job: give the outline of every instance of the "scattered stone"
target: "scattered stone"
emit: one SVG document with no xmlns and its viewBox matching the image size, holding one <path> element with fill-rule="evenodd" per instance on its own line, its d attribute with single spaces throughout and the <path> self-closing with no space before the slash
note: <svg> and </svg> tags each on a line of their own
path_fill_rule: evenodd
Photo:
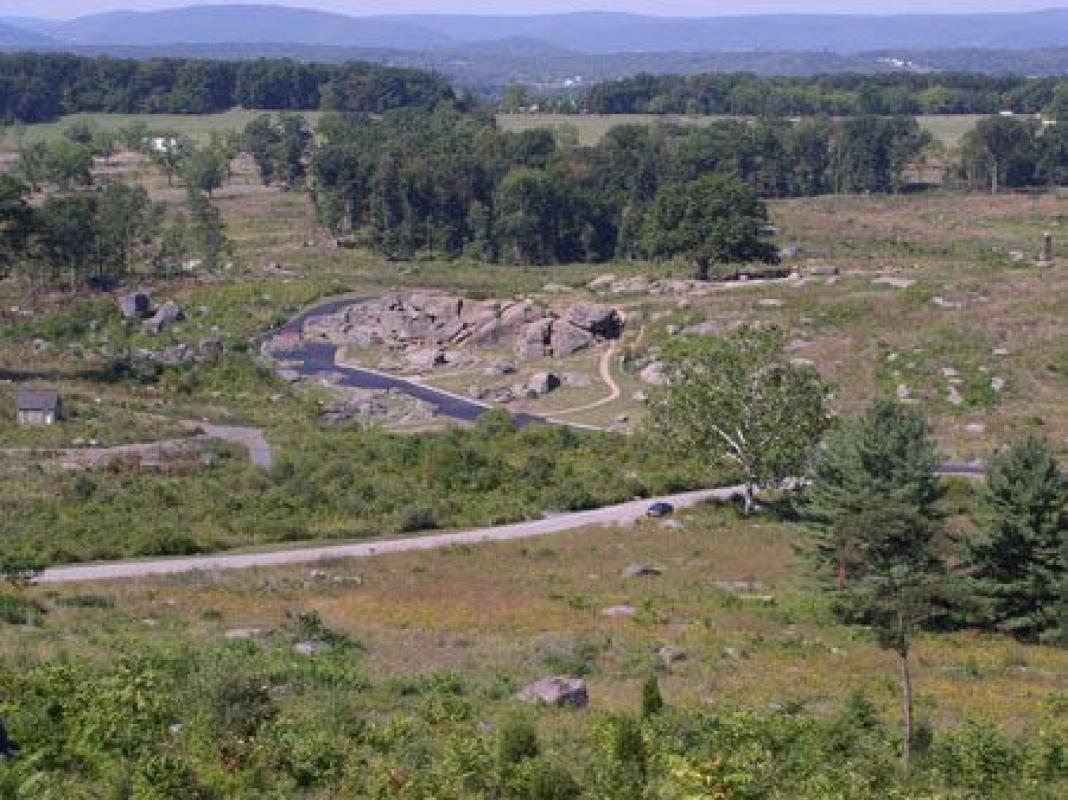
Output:
<svg viewBox="0 0 1068 800">
<path fill-rule="evenodd" d="M 225 347 L 221 338 L 217 336 L 211 336 L 200 341 L 197 348 L 199 356 L 204 360 L 213 361 L 221 357 L 225 351 Z"/>
<path fill-rule="evenodd" d="M 622 571 L 622 577 L 626 578 L 649 577 L 655 577 L 663 574 L 663 568 L 648 564 L 635 564 L 629 566 Z"/>
<path fill-rule="evenodd" d="M 648 401 L 648 397 L 646 393 L 642 391 L 637 391 L 632 394 L 631 398 L 633 402 L 640 403 L 645 403 Z"/>
<path fill-rule="evenodd" d="M 994 356 L 1002 357 L 1006 357 L 1010 355 L 1010 351 L 1006 348 L 997 348 L 992 351 Z"/>
<path fill-rule="evenodd" d="M 665 668 L 669 669 L 674 665 L 687 659 L 687 655 L 685 651 L 679 648 L 669 645 L 665 645 L 656 650 L 657 655 L 661 663 Z"/>
<path fill-rule="evenodd" d="M 639 379 L 646 384 L 659 387 L 667 385 L 668 381 L 667 371 L 667 367 L 663 362 L 653 361 L 640 371 L 639 375 Z"/>
<path fill-rule="evenodd" d="M 720 652 L 723 657 L 732 660 L 741 660 L 748 657 L 747 653 L 743 649 L 734 647 L 723 647 Z"/>
<path fill-rule="evenodd" d="M 661 527 L 667 529 L 681 529 L 684 527 L 684 523 L 680 520 L 676 518 L 669 518 L 661 521 Z"/>
<path fill-rule="evenodd" d="M 912 391 L 906 384 L 899 384 L 896 391 L 897 399 L 903 403 L 912 399 Z"/>
<path fill-rule="evenodd" d="M 956 386 L 950 386 L 947 396 L 947 402 L 952 405 L 958 407 L 964 404 L 964 399 Z"/>
<path fill-rule="evenodd" d="M 674 324 L 670 324 L 666 326 L 665 331 L 669 336 L 675 336 L 679 335 L 682 331 L 681 326 Z"/>
<path fill-rule="evenodd" d="M 188 363 L 193 360 L 193 352 L 189 345 L 185 344 L 178 344 L 165 348 L 160 355 L 160 362 L 169 366 L 176 366 Z"/>
<path fill-rule="evenodd" d="M 550 283 L 542 286 L 542 291 L 546 293 L 567 293 L 572 291 L 571 287 L 557 283 Z"/>
<path fill-rule="evenodd" d="M 499 377 L 516 373 L 516 368 L 513 364 L 498 361 L 487 365 L 483 370 L 483 374 L 490 377 Z"/>
<path fill-rule="evenodd" d="M 752 594 L 764 588 L 760 581 L 753 579 L 745 579 L 743 580 L 725 580 L 715 581 L 714 585 L 718 588 L 733 594 Z"/>
<path fill-rule="evenodd" d="M 1007 254 L 1011 262 L 1016 263 L 1022 262 L 1025 258 L 1024 252 L 1017 250 L 1011 250 Z"/>
<path fill-rule="evenodd" d="M 626 604 L 607 607 L 602 611 L 602 615 L 614 618 L 632 618 L 636 616 L 638 611 L 633 605 Z"/>
<path fill-rule="evenodd" d="M 151 309 L 151 300 L 148 294 L 143 292 L 133 292 L 120 297 L 118 301 L 120 312 L 125 319 L 130 320 L 144 319 L 149 316 Z"/>
<path fill-rule="evenodd" d="M 881 276 L 872 280 L 872 285 L 883 285 L 898 289 L 907 289 L 915 285 L 916 281 L 912 279 L 904 278 L 893 276 Z"/>
<path fill-rule="evenodd" d="M 956 301 L 950 301 L 940 296 L 936 296 L 931 301 L 933 304 L 941 308 L 951 310 L 958 310 L 963 307 L 963 303 Z"/>
<path fill-rule="evenodd" d="M 607 290 L 616 280 L 616 276 L 613 274 L 603 274 L 594 279 L 587 284 L 587 288 L 594 291 Z"/>
<path fill-rule="evenodd" d="M 779 249 L 779 256 L 780 260 L 791 260 L 796 258 L 801 254 L 801 249 L 799 246 L 790 244 Z"/>
<path fill-rule="evenodd" d="M 308 656 L 314 656 L 328 649 L 329 645 L 323 641 L 317 640 L 312 640 L 297 643 L 293 646 L 293 650 L 297 655 Z"/>
<path fill-rule="evenodd" d="M 264 626 L 252 626 L 250 627 L 238 628 L 230 629 L 225 632 L 225 638 L 229 640 L 262 640 L 270 637 L 274 632 L 272 628 Z"/>
<path fill-rule="evenodd" d="M 785 306 L 785 301 L 775 298 L 765 298 L 757 301 L 757 306 L 769 308 L 779 308 Z"/>
<path fill-rule="evenodd" d="M 1006 388 L 1006 379 L 999 377 L 993 377 L 990 382 L 991 390 L 998 394 L 1000 394 Z"/>
<path fill-rule="evenodd" d="M 585 680 L 558 676 L 542 679 L 525 687 L 516 695 L 519 700 L 526 703 L 547 705 L 557 707 L 569 706 L 580 707 L 585 707 L 589 701 Z"/>
<path fill-rule="evenodd" d="M 978 423 L 971 423 L 965 426 L 965 431 L 971 435 L 983 435 L 986 431 L 985 425 Z"/>
<path fill-rule="evenodd" d="M 142 325 L 145 332 L 152 335 L 159 335 L 172 326 L 185 320 L 186 316 L 184 309 L 172 301 L 167 301 L 160 307 L 153 316 L 145 320 Z"/>
<path fill-rule="evenodd" d="M 835 276 L 839 275 L 840 271 L 839 267 L 832 265 L 808 265 L 803 269 L 804 274 L 812 276 Z"/>
<path fill-rule="evenodd" d="M 946 367 L 941 370 L 944 377 L 948 379 L 959 378 L 959 372 L 954 368 L 950 367 Z"/>
<path fill-rule="evenodd" d="M 408 366 L 414 369 L 423 370 L 430 370 L 447 363 L 446 352 L 440 348 L 433 347 L 410 351 L 405 354 L 405 359 Z"/>
</svg>

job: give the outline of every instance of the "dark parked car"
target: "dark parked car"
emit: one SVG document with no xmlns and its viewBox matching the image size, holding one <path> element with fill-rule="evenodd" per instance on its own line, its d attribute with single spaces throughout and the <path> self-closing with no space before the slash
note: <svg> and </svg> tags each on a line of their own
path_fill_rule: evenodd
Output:
<svg viewBox="0 0 1068 800">
<path fill-rule="evenodd" d="M 672 504 L 665 502 L 656 502 L 649 507 L 646 513 L 649 518 L 664 518 L 672 516 L 675 510 Z"/>
</svg>

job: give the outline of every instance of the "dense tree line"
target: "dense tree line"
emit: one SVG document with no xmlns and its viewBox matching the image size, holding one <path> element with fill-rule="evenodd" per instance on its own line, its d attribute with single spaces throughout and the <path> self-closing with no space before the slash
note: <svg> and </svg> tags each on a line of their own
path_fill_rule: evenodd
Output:
<svg viewBox="0 0 1068 800">
<path fill-rule="evenodd" d="M 309 64 L 287 59 L 263 59 L 252 61 L 222 61 L 165 58 L 144 60 L 81 57 L 67 54 L 12 53 L 0 55 L 0 121 L 35 123 L 78 112 L 203 114 L 223 111 L 238 106 L 249 108 L 314 110 L 321 109 L 375 113 L 402 106 L 432 107 L 439 102 L 453 100 L 452 90 L 444 79 L 429 72 L 353 62 L 337 65 Z"/>
<path fill-rule="evenodd" d="M 702 127 L 624 125 L 611 130 L 598 146 L 583 148 L 567 145 L 549 131 L 501 132 L 489 116 L 442 107 L 431 113 L 405 110 L 377 117 L 330 115 L 321 121 L 314 149 L 296 122 L 288 135 L 280 125 L 258 120 L 245 134 L 266 182 L 283 169 L 302 170 L 304 157 L 282 141 L 309 143 L 310 185 L 322 222 L 335 232 L 362 235 L 378 251 L 399 259 L 418 254 L 453 256 L 464 254 L 487 260 L 524 264 L 606 260 L 614 258 L 687 258 L 703 273 L 716 263 L 775 260 L 763 198 L 813 195 L 832 191 L 879 192 L 901 189 L 904 166 L 917 158 L 929 140 L 912 118 L 867 118 L 838 122 L 822 117 L 795 124 L 785 120 L 721 121 Z"/>
<path fill-rule="evenodd" d="M 847 73 L 800 77 L 763 77 L 747 73 L 689 75 L 641 75 L 595 85 L 575 101 L 575 109 L 588 113 L 612 114 L 629 113 L 668 113 L 750 115 L 810 115 L 825 114 L 835 116 L 943 114 L 990 114 L 1009 109 L 1018 113 L 1038 113 L 1046 109 L 1066 84 L 1057 78 L 1029 78 L 957 72 L 906 73 L 898 72 L 879 75 Z"/>
<path fill-rule="evenodd" d="M 967 134 L 962 141 L 960 166 L 964 179 L 971 188 L 988 188 L 995 194 L 1000 189 L 1063 185 L 1068 182 L 1068 121 L 1047 126 L 1032 118 L 994 116 L 979 121 L 974 129 Z M 1068 120 L 1068 103 L 1065 104 L 1064 117 Z"/>
</svg>

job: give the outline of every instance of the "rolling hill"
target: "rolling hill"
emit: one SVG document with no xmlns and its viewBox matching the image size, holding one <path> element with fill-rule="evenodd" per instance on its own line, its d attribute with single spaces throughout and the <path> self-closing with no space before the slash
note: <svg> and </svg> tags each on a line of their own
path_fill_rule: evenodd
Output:
<svg viewBox="0 0 1068 800">
<path fill-rule="evenodd" d="M 894 48 L 915 50 L 953 48 L 1022 48 L 1063 46 L 1068 39 L 1068 10 L 1015 13 L 943 15 L 824 15 L 808 14 L 683 18 L 600 12 L 534 15 L 397 15 L 357 17 L 307 9 L 265 5 L 211 5 L 146 12 L 116 12 L 88 15 L 60 23 L 22 19 L 12 22 L 29 36 L 49 36 L 72 45 L 144 45 L 232 43 L 297 43 L 305 45 L 368 47 L 417 51 L 454 48 L 498 40 L 531 41 L 584 54 L 656 52 L 801 51 L 847 54 Z"/>
</svg>

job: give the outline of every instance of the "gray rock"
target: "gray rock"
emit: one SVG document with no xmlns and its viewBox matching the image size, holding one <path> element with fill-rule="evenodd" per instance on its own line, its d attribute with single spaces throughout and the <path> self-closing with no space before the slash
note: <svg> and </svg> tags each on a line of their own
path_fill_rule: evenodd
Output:
<svg viewBox="0 0 1068 800">
<path fill-rule="evenodd" d="M 413 368 L 423 370 L 428 370 L 445 364 L 447 360 L 445 352 L 441 348 L 432 347 L 411 351 L 405 354 L 406 363 Z"/>
<path fill-rule="evenodd" d="M 890 276 L 882 276 L 872 280 L 872 285 L 884 285 L 892 288 L 901 289 L 907 289 L 914 285 L 916 281 L 912 279 Z"/>
<path fill-rule="evenodd" d="M 165 348 L 160 355 L 160 362 L 169 366 L 175 366 L 189 363 L 193 358 L 193 352 L 189 345 L 185 344 L 178 344 Z"/>
<path fill-rule="evenodd" d="M 978 423 L 970 423 L 965 426 L 965 431 L 971 435 L 982 435 L 985 433 L 986 429 L 985 425 Z"/>
<path fill-rule="evenodd" d="M 641 403 L 645 403 L 648 401 L 648 397 L 646 393 L 642 391 L 637 391 L 632 394 L 631 398 L 633 402 Z"/>
<path fill-rule="evenodd" d="M 909 401 L 912 397 L 912 391 L 906 384 L 899 384 L 896 391 L 897 399 L 902 402 Z"/>
<path fill-rule="evenodd" d="M 154 315 L 142 323 L 143 328 L 146 333 L 153 335 L 159 335 L 174 325 L 185 320 L 186 316 L 184 309 L 172 301 L 168 301 L 158 308 Z"/>
<path fill-rule="evenodd" d="M 644 383 L 653 386 L 663 387 L 668 384 L 667 367 L 663 362 L 654 361 L 641 370 L 638 378 Z"/>
<path fill-rule="evenodd" d="M 623 321 L 617 309 L 609 305 L 585 302 L 581 302 L 573 305 L 568 309 L 564 317 L 567 322 L 580 329 L 587 331 L 595 336 L 606 339 L 615 339 L 621 335 L 623 328 Z"/>
<path fill-rule="evenodd" d="M 566 357 L 590 347 L 595 340 L 594 333 L 571 324 L 558 321 L 552 325 L 550 337 L 550 348 L 553 356 L 557 358 Z"/>
<path fill-rule="evenodd" d="M 120 312 L 124 318 L 130 320 L 143 319 L 149 316 L 151 308 L 151 300 L 148 294 L 143 292 L 133 292 L 120 297 L 118 301 Z"/>
<path fill-rule="evenodd" d="M 328 649 L 329 645 L 319 640 L 310 640 L 297 643 L 293 646 L 293 652 L 298 655 L 307 656 L 314 656 Z"/>
<path fill-rule="evenodd" d="M 656 653 L 661 663 L 664 667 L 669 669 L 676 664 L 686 660 L 687 656 L 686 652 L 679 648 L 668 645 L 657 648 Z"/>
<path fill-rule="evenodd" d="M 785 301 L 777 298 L 765 298 L 757 301 L 757 306 L 769 308 L 779 308 L 785 306 Z"/>
<path fill-rule="evenodd" d="M 663 568 L 648 564 L 635 564 L 629 566 L 622 571 L 622 577 L 626 578 L 649 577 L 655 577 L 663 574 Z"/>
<path fill-rule="evenodd" d="M 559 376 L 550 372 L 537 372 L 532 375 L 529 380 L 526 388 L 532 393 L 540 397 L 548 394 L 556 390 L 562 385 Z"/>
<path fill-rule="evenodd" d="M 566 706 L 583 707 L 587 706 L 589 701 L 586 683 L 581 679 L 556 676 L 542 679 L 523 688 L 517 695 L 518 700 L 527 703 L 561 707 Z"/>
<path fill-rule="evenodd" d="M 993 391 L 998 394 L 1004 391 L 1006 384 L 1006 379 L 999 377 L 993 377 L 990 382 L 990 386 Z"/>
<path fill-rule="evenodd" d="M 613 274 L 603 274 L 594 279 L 587 284 L 588 289 L 595 291 L 607 290 L 616 280 L 616 276 Z"/>
<path fill-rule="evenodd" d="M 198 350 L 200 357 L 206 360 L 214 360 L 222 356 L 225 348 L 221 339 L 217 336 L 212 336 L 201 341 L 198 346 Z"/>
<path fill-rule="evenodd" d="M 259 640 L 269 638 L 274 632 L 272 628 L 264 626 L 249 626 L 251 627 L 236 628 L 228 630 L 224 634 L 226 639 L 231 640 Z"/>
<path fill-rule="evenodd" d="M 946 399 L 949 404 L 959 407 L 964 404 L 964 398 L 960 393 L 956 386 L 950 386 Z"/>
<path fill-rule="evenodd" d="M 490 377 L 496 377 L 514 374 L 516 370 L 515 365 L 505 362 L 498 362 L 489 363 L 483 370 L 483 374 Z"/>
<path fill-rule="evenodd" d="M 615 618 L 632 618 L 636 616 L 638 611 L 634 606 L 627 604 L 622 604 L 605 608 L 602 612 L 603 616 Z"/>
</svg>

